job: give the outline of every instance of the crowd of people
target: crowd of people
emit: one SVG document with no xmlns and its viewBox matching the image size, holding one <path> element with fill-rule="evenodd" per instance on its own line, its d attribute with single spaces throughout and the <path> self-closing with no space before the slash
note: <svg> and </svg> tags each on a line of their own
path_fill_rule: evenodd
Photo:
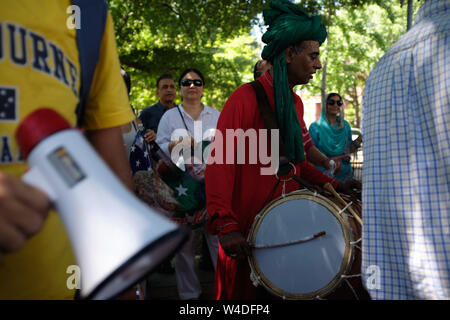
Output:
<svg viewBox="0 0 450 320">
<path fill-rule="evenodd" d="M 67 234 L 47 195 L 19 179 L 27 169 L 14 136 L 20 121 L 42 105 L 58 111 L 74 126 L 78 124 L 91 144 L 113 171 L 130 190 L 137 191 L 131 172 L 152 171 L 151 179 L 165 179 L 158 171 L 163 161 L 155 152 L 162 151 L 181 172 L 179 181 L 165 185 L 173 207 L 157 208 L 174 221 L 203 234 L 215 275 L 214 298 L 221 300 L 275 299 L 263 286 L 254 286 L 248 259 L 253 249 L 247 239 L 258 214 L 270 202 L 302 188 L 321 191 L 324 185 L 331 185 L 337 192 L 355 197 L 362 190 L 362 282 L 373 299 L 450 299 L 450 240 L 449 236 L 450 168 L 449 54 L 450 0 L 426 0 L 418 13 L 415 24 L 385 55 L 373 69 L 364 88 L 362 134 L 353 141 L 349 122 L 344 119 L 345 94 L 329 93 L 323 102 L 321 115 L 308 129 L 303 119 L 304 109 L 302 99 L 294 90 L 295 86 L 307 84 L 321 67 L 320 48 L 328 34 L 319 16 L 311 16 L 287 0 L 272 1 L 263 14 L 267 29 L 262 38 L 265 45 L 259 61 L 254 65 L 254 82 L 243 84 L 232 93 L 220 112 L 202 102 L 206 82 L 202 71 L 192 68 L 182 70 L 176 84 L 172 73 L 163 74 L 156 80 L 156 96 L 160 100 L 137 115 L 129 100 L 132 81 L 126 71 L 121 69 L 115 41 L 112 19 L 105 6 L 99 51 L 85 51 L 76 29 L 66 28 L 66 5 L 52 0 L 33 2 L 20 0 L 0 5 L 0 132 L 3 144 L 0 170 L 0 299 L 73 299 L 76 293 L 67 286 L 67 267 L 76 263 Z M 200 299 L 202 294 L 201 284 L 195 270 L 194 231 L 176 254 L 173 260 L 179 298 L 183 300 Z M 271 172 L 261 158 L 252 163 L 253 144 L 270 148 L 274 143 L 259 135 L 243 147 L 244 161 L 238 155 L 241 146 L 238 132 L 260 132 L 265 129 L 279 132 L 270 139 L 276 139 L 277 151 L 271 150 L 272 159 L 279 163 Z M 364 138 L 364 186 L 353 178 L 350 155 L 361 147 Z M 131 160 L 140 133 L 146 146 L 148 163 L 145 168 L 137 168 Z M 86 73 L 84 64 L 77 63 L 83 55 L 95 62 L 95 70 L 88 84 L 83 77 Z M 39 17 L 39 23 L 31 22 L 29 14 L 50 13 Z M 90 85 L 87 96 L 82 95 L 83 88 Z M 170 269 L 172 256 L 163 263 Z M 81 103 L 83 112 L 74 112 Z M 178 90 L 182 103 L 176 103 Z"/>
</svg>

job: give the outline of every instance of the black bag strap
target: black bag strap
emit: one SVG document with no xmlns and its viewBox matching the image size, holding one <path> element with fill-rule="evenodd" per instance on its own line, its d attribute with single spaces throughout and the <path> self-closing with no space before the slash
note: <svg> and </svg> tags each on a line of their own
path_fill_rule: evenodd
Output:
<svg viewBox="0 0 450 320">
<path fill-rule="evenodd" d="M 271 136 L 271 130 L 279 129 L 279 126 L 274 114 L 270 107 L 268 98 L 263 86 L 258 80 L 256 80 L 250 83 L 253 88 L 255 92 L 258 104 L 259 109 L 265 125 L 269 132 L 269 139 Z M 280 133 L 279 136 L 279 152 L 280 158 L 279 167 L 285 166 L 289 165 L 289 159 Z"/>
<path fill-rule="evenodd" d="M 101 44 L 107 19 L 107 5 L 105 0 L 72 0 L 72 4 L 80 7 L 81 19 L 80 28 L 76 30 L 77 42 L 81 74 L 81 84 L 79 98 L 79 102 L 76 108 L 77 122 L 77 127 L 81 126 L 85 108 L 87 103 L 92 82 L 99 57 Z"/>
<path fill-rule="evenodd" d="M 189 135 L 189 131 L 184 118 L 183 113 L 182 115 L 180 108 L 179 110 L 179 106 L 176 106 L 177 109 L 179 113 L 185 127 Z"/>
</svg>

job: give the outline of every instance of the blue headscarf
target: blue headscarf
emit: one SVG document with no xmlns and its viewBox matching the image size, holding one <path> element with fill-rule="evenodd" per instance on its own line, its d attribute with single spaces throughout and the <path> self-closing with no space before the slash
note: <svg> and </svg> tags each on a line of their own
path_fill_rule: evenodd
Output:
<svg viewBox="0 0 450 320">
<path fill-rule="evenodd" d="M 342 100 L 339 94 L 334 93 L 330 93 L 322 103 L 322 111 L 319 119 L 315 122 L 317 126 L 320 144 L 320 150 L 330 157 L 337 156 L 344 154 L 349 152 L 349 147 L 347 142 L 348 138 L 348 132 L 351 130 L 349 124 L 344 119 L 343 107 L 341 108 L 340 113 L 337 118 L 336 125 L 331 125 L 327 118 L 327 103 L 330 97 L 334 96 L 338 96 Z"/>
</svg>

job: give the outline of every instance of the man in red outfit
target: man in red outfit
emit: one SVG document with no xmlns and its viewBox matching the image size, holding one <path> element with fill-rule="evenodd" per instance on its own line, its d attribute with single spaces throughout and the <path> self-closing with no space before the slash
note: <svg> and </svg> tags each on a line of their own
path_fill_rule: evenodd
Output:
<svg viewBox="0 0 450 320">
<path fill-rule="evenodd" d="M 248 144 L 244 145 L 246 158 L 244 163 L 238 161 L 234 150 L 238 150 L 235 135 L 228 134 L 242 128 L 243 132 L 266 129 L 263 119 L 260 113 L 255 92 L 250 84 L 245 84 L 236 90 L 227 101 L 218 121 L 216 138 L 211 149 L 210 161 L 205 172 L 207 208 L 209 216 L 207 227 L 210 233 L 218 235 L 220 245 L 215 280 L 215 299 L 248 299 L 267 298 L 263 290 L 252 285 L 250 278 L 250 269 L 247 259 L 250 249 L 246 240 L 255 216 L 269 201 L 278 197 L 284 192 L 288 193 L 299 189 L 299 184 L 293 180 L 281 183 L 274 190 L 277 180 L 276 175 L 263 175 L 261 169 L 268 166 L 259 160 L 255 163 L 249 160 L 250 154 L 255 148 Z M 294 86 L 308 83 L 316 71 L 322 67 L 319 58 L 319 47 L 326 37 L 326 31 L 317 16 L 311 18 L 288 0 L 271 1 L 271 8 L 264 11 L 264 17 L 269 28 L 262 40 L 267 44 L 263 51 L 263 59 L 270 60 L 272 67 L 257 80 L 262 84 L 276 118 L 289 160 L 296 167 L 288 175 L 294 173 L 311 184 L 322 185 L 329 182 L 340 191 L 347 191 L 354 186 L 354 180 L 342 185 L 320 172 L 305 160 L 305 152 L 314 147 L 303 119 L 303 102 L 293 90 Z M 230 143 L 234 146 L 233 152 L 234 162 L 230 161 Z M 260 146 L 261 135 L 257 135 L 257 140 L 252 142 Z M 218 132 L 225 138 L 218 139 Z M 227 161 L 220 159 L 221 153 Z"/>
</svg>

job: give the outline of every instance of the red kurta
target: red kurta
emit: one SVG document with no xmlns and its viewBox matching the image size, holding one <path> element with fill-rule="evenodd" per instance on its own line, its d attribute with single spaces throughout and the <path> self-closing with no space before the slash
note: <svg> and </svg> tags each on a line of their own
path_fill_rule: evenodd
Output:
<svg viewBox="0 0 450 320">
<path fill-rule="evenodd" d="M 265 129 L 264 121 L 261 116 L 254 91 L 250 84 L 244 84 L 233 93 L 227 101 L 219 118 L 217 128 L 223 135 L 223 164 L 214 163 L 207 166 L 205 177 L 208 218 L 207 227 L 210 233 L 220 235 L 234 231 L 241 231 L 246 238 L 252 225 L 254 218 L 264 204 L 280 196 L 282 191 L 282 183 L 280 183 L 274 195 L 269 199 L 268 198 L 277 180 L 274 175 L 261 175 L 260 169 L 270 165 L 262 165 L 259 160 L 256 164 L 249 164 L 249 143 L 245 143 L 246 159 L 245 164 L 237 164 L 237 156 L 234 155 L 235 164 L 226 164 L 226 129 L 241 129 L 245 131 L 249 129 Z M 215 279 L 215 299 L 256 299 L 256 289 L 250 281 L 250 269 L 247 260 L 238 260 L 228 257 L 219 244 L 219 251 Z M 338 183 L 322 173 L 307 162 L 304 161 L 296 166 L 297 174 L 312 184 L 322 185 L 327 182 L 331 182 L 335 188 Z M 313 145 L 303 119 L 303 104 L 299 96 L 293 92 L 292 93 L 298 117 L 302 129 L 305 152 Z M 262 84 L 266 92 L 272 109 L 274 105 L 272 79 L 268 72 L 258 79 Z M 299 188 L 298 183 L 292 180 L 286 183 L 286 194 Z M 219 146 L 217 135 L 212 147 L 211 157 L 217 157 Z M 237 143 L 235 138 L 234 150 L 237 150 Z"/>
</svg>

